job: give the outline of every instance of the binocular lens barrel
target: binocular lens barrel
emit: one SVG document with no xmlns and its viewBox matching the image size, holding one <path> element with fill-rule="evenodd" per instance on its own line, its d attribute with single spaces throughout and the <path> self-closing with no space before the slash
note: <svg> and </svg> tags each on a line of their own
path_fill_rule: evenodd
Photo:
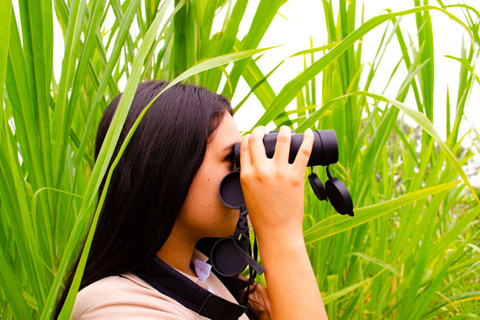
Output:
<svg viewBox="0 0 480 320">
<path fill-rule="evenodd" d="M 314 130 L 314 142 L 311 155 L 307 166 L 315 166 L 320 165 L 325 166 L 338 162 L 338 144 L 336 135 L 334 130 Z M 268 158 L 272 158 L 274 155 L 278 132 L 272 132 L 265 135 L 263 142 L 264 142 L 266 153 Z M 289 159 L 289 163 L 293 163 L 294 160 L 302 143 L 304 134 L 292 134 L 291 141 Z M 236 143 L 234 147 L 235 160 L 237 167 L 240 167 L 240 143 Z"/>
</svg>

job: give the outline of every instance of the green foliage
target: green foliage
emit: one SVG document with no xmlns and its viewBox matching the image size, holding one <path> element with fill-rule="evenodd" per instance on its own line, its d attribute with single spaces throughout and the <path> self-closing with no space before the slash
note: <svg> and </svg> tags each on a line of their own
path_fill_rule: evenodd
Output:
<svg viewBox="0 0 480 320">
<path fill-rule="evenodd" d="M 279 60 L 276 68 L 264 73 L 259 60 L 251 57 L 263 51 L 258 48 L 284 1 L 261 0 L 254 3 L 255 13 L 245 36 L 239 36 L 240 25 L 249 18 L 245 16 L 248 1 L 140 0 L 112 1 L 62 0 L 17 1 L 0 0 L 0 93 L 3 98 L 3 111 L 0 116 L 0 315 L 5 318 L 50 318 L 64 279 L 75 256 L 82 253 L 82 260 L 62 315 L 67 316 L 71 310 L 102 201 L 97 189 L 104 176 L 108 177 L 107 167 L 138 82 L 150 79 L 191 82 L 232 98 L 242 76 L 251 90 L 236 110 L 253 94 L 266 111 L 257 124 L 286 124 L 301 133 L 307 128 L 335 129 L 339 142 L 340 161 L 330 168 L 348 186 L 354 201 L 355 218 L 336 215 L 328 203 L 319 203 L 308 190 L 306 196 L 305 235 L 314 269 L 331 319 L 378 318 L 422 319 L 427 318 L 474 317 L 480 313 L 480 239 L 478 229 L 480 202 L 462 167 L 470 161 L 471 153 L 458 157 L 462 139 L 459 130 L 469 94 L 480 85 L 474 63 L 479 56 L 479 9 L 460 4 L 446 5 L 439 1 L 437 6 L 418 0 L 407 10 L 380 14 L 366 21 L 356 21 L 360 5 L 353 1 L 322 1 L 328 39 L 321 47 L 301 48 L 291 59 L 304 59 L 305 70 L 293 79 L 286 79 L 277 95 L 269 82 L 283 61 Z M 434 44 L 432 15 L 448 16 L 452 24 L 461 26 L 467 32 L 459 56 L 449 56 L 459 67 L 457 94 L 447 90 L 447 140 L 443 141 L 432 125 L 436 111 L 434 76 L 439 67 L 434 58 Z M 386 49 L 397 48 L 400 58 L 389 79 L 402 79 L 394 97 L 370 91 Z M 96 164 L 93 160 L 93 144 L 96 126 L 105 107 L 121 91 L 125 92 Z M 377 28 L 385 28 L 372 65 L 362 65 L 363 38 Z M 54 26 L 61 26 L 65 50 L 60 70 L 54 70 L 53 40 Z M 419 125 L 416 130 L 406 126 L 401 115 L 406 115 Z M 414 17 L 415 25 L 406 25 L 402 17 Z M 214 33 L 213 25 L 223 19 L 221 30 Z M 78 252 L 80 241 L 87 239 L 83 252 Z M 323 169 L 315 168 L 324 181 Z M 295 99 L 295 109 L 288 108 Z M 391 91 L 392 83 L 384 84 Z"/>
</svg>

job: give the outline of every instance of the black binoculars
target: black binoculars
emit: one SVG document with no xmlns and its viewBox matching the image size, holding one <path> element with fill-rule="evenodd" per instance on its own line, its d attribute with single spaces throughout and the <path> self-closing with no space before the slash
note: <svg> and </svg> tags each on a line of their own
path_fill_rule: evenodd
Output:
<svg viewBox="0 0 480 320">
<path fill-rule="evenodd" d="M 328 166 L 338 161 L 338 144 L 336 135 L 334 130 L 314 130 L 314 142 L 310 158 L 308 164 L 311 167 L 320 165 L 327 166 L 327 175 L 329 179 L 325 184 L 325 188 L 319 177 L 312 171 L 308 178 L 311 186 L 315 194 L 319 200 L 329 200 L 337 212 L 353 216 L 353 203 L 349 192 L 343 183 L 337 177 L 332 177 Z M 220 196 L 223 202 L 227 201 L 230 203 L 229 207 L 238 208 L 244 201 L 241 189 L 236 181 L 237 177 L 231 177 L 231 180 L 227 175 L 220 188 Z M 274 131 L 265 135 L 263 141 L 267 157 L 272 158 L 274 154 L 277 140 L 278 132 Z M 292 164 L 303 141 L 303 133 L 299 134 L 292 133 L 289 157 L 289 162 Z M 234 157 L 237 168 L 240 168 L 240 143 L 234 144 Z M 234 172 L 232 176 L 236 176 Z M 232 184 L 236 184 L 235 188 Z"/>
<path fill-rule="evenodd" d="M 338 145 L 336 135 L 334 130 L 314 130 L 314 142 L 308 166 L 315 166 L 320 165 L 325 166 L 338 162 Z M 274 154 L 278 133 L 278 130 L 265 134 L 263 141 L 266 151 L 267 157 L 272 158 Z M 294 160 L 303 141 L 304 133 L 296 134 L 292 131 L 289 159 L 289 163 L 293 163 Z M 236 166 L 240 168 L 240 143 L 234 144 L 234 151 Z"/>
</svg>

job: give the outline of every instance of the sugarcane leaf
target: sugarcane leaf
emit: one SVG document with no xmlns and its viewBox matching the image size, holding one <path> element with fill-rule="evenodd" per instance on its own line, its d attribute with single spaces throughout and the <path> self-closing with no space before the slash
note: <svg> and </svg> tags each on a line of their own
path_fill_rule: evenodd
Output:
<svg viewBox="0 0 480 320">
<path fill-rule="evenodd" d="M 376 218 L 400 208 L 401 207 L 440 192 L 448 190 L 459 184 L 461 181 L 453 181 L 436 186 L 412 192 L 401 197 L 365 207 L 353 209 L 355 216 L 351 217 L 343 215 L 333 215 L 319 222 L 304 232 L 304 236 L 306 244 L 315 242 L 361 225 Z"/>
<path fill-rule="evenodd" d="M 2 46 L 0 46 L 0 97 L 4 98 L 3 97 L 6 72 L 8 53 L 9 42 L 10 34 L 10 22 L 12 10 L 11 2 L 8 0 L 0 0 L 0 39 L 2 39 Z"/>
<path fill-rule="evenodd" d="M 0 263 L 2 266 L 0 269 L 0 286 L 11 310 L 16 319 L 31 319 L 32 315 L 28 306 L 24 298 L 23 291 L 18 281 L 15 273 L 4 258 L 2 253 L 0 251 Z"/>
</svg>

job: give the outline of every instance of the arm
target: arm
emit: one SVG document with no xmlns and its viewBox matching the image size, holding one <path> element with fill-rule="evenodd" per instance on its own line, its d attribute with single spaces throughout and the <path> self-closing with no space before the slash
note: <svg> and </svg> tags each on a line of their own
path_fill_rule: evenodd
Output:
<svg viewBox="0 0 480 320">
<path fill-rule="evenodd" d="M 258 238 L 259 246 L 265 273 L 272 313 L 274 319 L 327 319 L 326 313 L 313 271 L 307 254 L 303 237 L 304 187 L 304 176 L 307 163 L 310 156 L 314 138 L 311 130 L 306 131 L 302 145 L 293 164 L 288 164 L 288 159 L 291 137 L 290 129 L 286 127 L 281 127 L 277 140 L 275 154 L 272 159 L 267 159 L 262 140 L 266 130 L 262 126 L 253 130 L 252 134 L 243 138 L 241 144 L 241 178 L 242 188 L 252 224 Z"/>
</svg>

